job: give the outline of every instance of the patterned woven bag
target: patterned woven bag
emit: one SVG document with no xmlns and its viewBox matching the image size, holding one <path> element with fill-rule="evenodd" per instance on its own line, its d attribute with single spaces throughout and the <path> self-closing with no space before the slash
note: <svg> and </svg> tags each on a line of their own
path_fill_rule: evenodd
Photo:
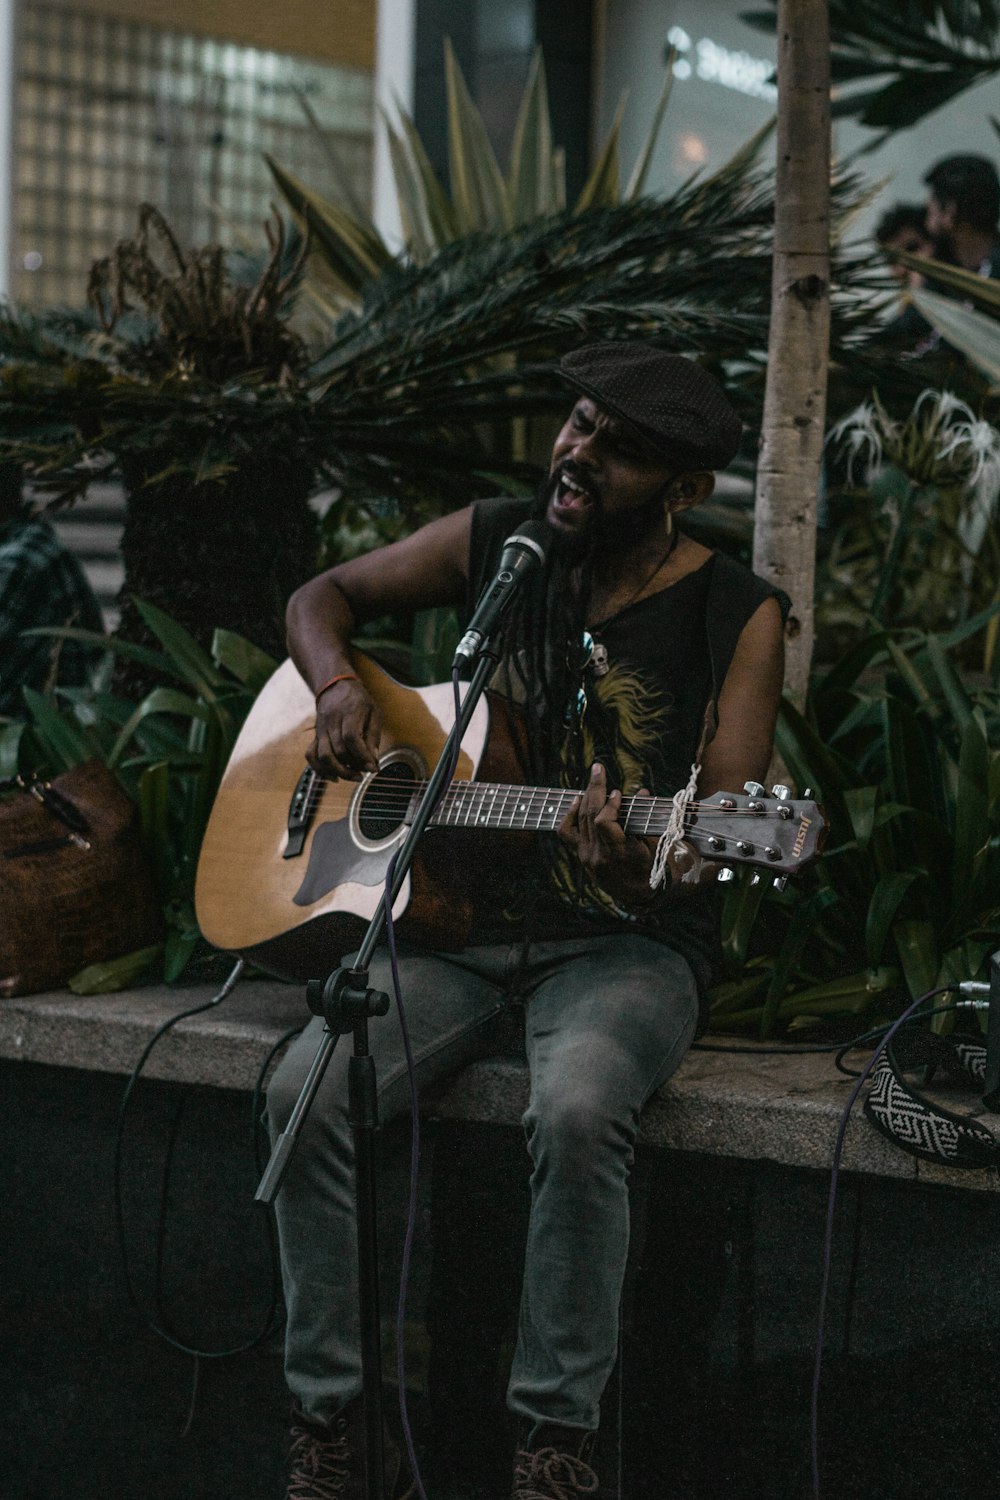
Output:
<svg viewBox="0 0 1000 1500">
<path fill-rule="evenodd" d="M 50 782 L 19 780 L 17 794 L 0 802 L 0 999 L 57 988 L 89 964 L 119 957 L 156 943 L 163 935 L 162 914 L 149 862 L 141 843 L 136 810 L 117 780 L 102 762 L 95 760 L 65 772 Z"/>
<path fill-rule="evenodd" d="M 927 1098 L 922 1091 L 903 1077 L 906 1071 L 938 1069 L 982 1093 L 986 1072 L 987 1048 L 977 1040 L 963 1035 L 940 1036 L 923 1029 L 899 1033 L 887 1046 L 871 1076 L 871 1088 L 863 1108 L 871 1123 L 905 1152 L 942 1165 L 971 1168 L 1000 1167 L 1000 1144 L 992 1131 L 971 1114 L 961 1114 Z"/>
</svg>

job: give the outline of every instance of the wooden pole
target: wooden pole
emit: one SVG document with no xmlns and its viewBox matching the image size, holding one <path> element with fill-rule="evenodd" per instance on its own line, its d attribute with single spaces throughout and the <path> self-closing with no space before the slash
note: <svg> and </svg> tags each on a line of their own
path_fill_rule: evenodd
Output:
<svg viewBox="0 0 1000 1500">
<path fill-rule="evenodd" d="M 755 510 L 754 570 L 790 594 L 793 606 L 786 628 L 786 692 L 800 708 L 806 697 L 814 636 L 813 611 L 817 506 L 825 422 L 830 311 L 829 285 L 830 157 L 830 54 L 828 0 L 778 0 L 778 104 L 775 233 L 768 363 Z"/>
</svg>

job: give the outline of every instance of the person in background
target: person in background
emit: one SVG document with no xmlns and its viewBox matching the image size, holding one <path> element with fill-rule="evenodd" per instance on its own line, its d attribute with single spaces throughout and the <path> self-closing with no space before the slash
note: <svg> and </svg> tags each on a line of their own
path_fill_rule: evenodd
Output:
<svg viewBox="0 0 1000 1500">
<path fill-rule="evenodd" d="M 102 633 L 102 613 L 77 559 L 61 544 L 48 520 L 33 513 L 23 497 L 23 476 L 19 464 L 0 462 L 0 716 L 19 717 L 25 710 L 23 687 L 43 690 L 55 683 L 61 686 L 81 686 L 87 681 L 93 652 L 79 642 L 23 634 L 34 627 L 75 627 Z"/>
<path fill-rule="evenodd" d="M 930 190 L 926 210 L 927 229 L 934 243 L 936 256 L 985 277 L 1000 277 L 1000 176 L 994 163 L 984 156 L 959 154 L 942 159 L 927 172 L 924 179 Z"/>
<path fill-rule="evenodd" d="M 931 256 L 934 252 L 934 242 L 928 230 L 924 208 L 920 204 L 898 203 L 888 210 L 879 221 L 875 233 L 876 243 L 888 255 L 895 251 L 903 251 L 912 255 Z M 904 286 L 922 285 L 921 274 L 898 262 L 889 261 L 889 273 Z"/>
<path fill-rule="evenodd" d="M 889 257 L 896 250 L 929 257 L 934 254 L 934 243 L 927 229 L 924 208 L 918 204 L 899 203 L 885 213 L 876 227 L 875 238 L 881 250 Z M 888 338 L 908 347 L 917 345 L 932 334 L 931 326 L 912 304 L 909 292 L 925 283 L 922 274 L 890 258 L 888 272 L 899 282 L 901 295 L 895 314 L 887 320 L 880 332 L 880 339 Z"/>
</svg>

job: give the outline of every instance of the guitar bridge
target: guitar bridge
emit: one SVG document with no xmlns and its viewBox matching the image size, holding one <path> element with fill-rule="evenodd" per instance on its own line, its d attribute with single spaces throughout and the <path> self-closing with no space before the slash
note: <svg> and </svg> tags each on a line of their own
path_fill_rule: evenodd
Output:
<svg viewBox="0 0 1000 1500">
<path fill-rule="evenodd" d="M 289 859 L 301 855 L 309 828 L 314 814 L 315 804 L 311 794 L 321 777 L 308 766 L 303 772 L 295 786 L 289 806 L 287 821 L 288 839 L 282 858 Z"/>
</svg>

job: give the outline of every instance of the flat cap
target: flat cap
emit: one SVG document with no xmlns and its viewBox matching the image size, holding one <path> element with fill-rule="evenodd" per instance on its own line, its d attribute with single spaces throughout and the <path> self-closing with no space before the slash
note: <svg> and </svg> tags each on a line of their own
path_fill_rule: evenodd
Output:
<svg viewBox="0 0 1000 1500">
<path fill-rule="evenodd" d="M 643 342 L 610 341 L 583 347 L 564 356 L 560 362 L 561 376 L 572 388 L 594 400 L 603 410 L 635 428 L 672 462 L 678 462 L 684 469 L 723 469 L 733 460 L 738 448 L 743 424 L 718 382 L 690 359 Z"/>
</svg>

